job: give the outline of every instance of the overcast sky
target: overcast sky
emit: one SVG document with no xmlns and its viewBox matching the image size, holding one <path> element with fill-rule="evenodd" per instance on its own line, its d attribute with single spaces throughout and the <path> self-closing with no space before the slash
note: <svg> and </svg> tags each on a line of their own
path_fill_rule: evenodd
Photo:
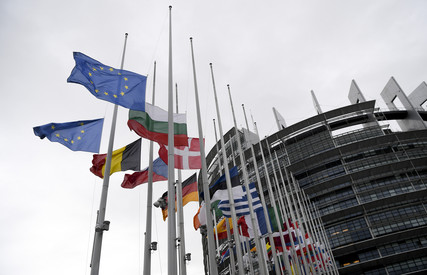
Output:
<svg viewBox="0 0 427 275">
<path fill-rule="evenodd" d="M 347 96 L 351 82 L 354 78 L 367 99 L 377 99 L 377 106 L 385 106 L 379 95 L 390 77 L 394 77 L 408 95 L 427 77 L 426 1 L 325 0 L 321 1 L 172 1 L 104 1 L 2 0 L 0 4 L 0 91 L 2 96 L 0 121 L 3 129 L 0 138 L 1 161 L 0 222 L 0 274 L 24 275 L 88 274 L 96 214 L 99 205 L 102 180 L 90 173 L 92 153 L 73 152 L 58 143 L 41 140 L 33 134 L 32 127 L 52 122 L 64 122 L 105 117 L 101 153 L 107 150 L 113 105 L 95 98 L 81 85 L 65 83 L 74 65 L 72 51 L 79 51 L 109 66 L 120 67 L 125 32 L 129 33 L 124 68 L 148 76 L 147 100 L 152 102 L 153 62 L 157 60 L 156 105 L 167 110 L 168 32 L 168 5 L 173 4 L 173 79 L 178 85 L 180 111 L 187 112 L 189 136 L 198 136 L 189 37 L 193 37 L 204 132 L 208 152 L 214 143 L 212 119 L 216 117 L 209 63 L 213 65 L 224 133 L 233 126 L 226 85 L 230 84 L 239 127 L 244 125 L 241 104 L 245 104 L 258 124 L 261 136 L 270 135 L 277 129 L 271 109 L 275 106 L 290 125 L 316 114 L 309 91 L 313 89 L 324 112 L 350 103 Z M 110 230 L 104 234 L 100 273 L 104 275 L 129 274 L 142 274 L 146 205 L 146 185 L 127 191 L 120 187 L 124 172 L 111 175 L 106 217 L 111 223 Z M 192 228 L 192 219 L 198 207 L 196 202 L 185 205 L 186 246 L 193 259 L 187 266 L 188 274 L 201 274 L 203 269 L 200 233 Z M 153 240 L 159 241 L 159 250 L 152 254 L 152 274 L 167 274 L 167 223 L 163 222 L 160 210 L 153 209 Z M 139 138 L 126 126 L 128 111 L 120 106 L 114 149 L 124 146 Z M 154 186 L 154 200 L 167 189 L 167 182 L 156 182 Z M 148 142 L 144 140 L 142 153 L 143 167 L 148 165 Z M 194 172 L 185 170 L 184 179 Z"/>
</svg>

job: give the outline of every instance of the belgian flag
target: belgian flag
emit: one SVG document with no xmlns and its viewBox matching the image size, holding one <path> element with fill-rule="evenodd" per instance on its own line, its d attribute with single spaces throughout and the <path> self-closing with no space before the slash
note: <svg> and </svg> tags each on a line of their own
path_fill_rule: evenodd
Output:
<svg viewBox="0 0 427 275">
<path fill-rule="evenodd" d="M 140 171 L 141 155 L 141 139 L 139 139 L 134 142 L 124 147 L 114 151 L 113 150 L 111 164 L 110 175 L 114 173 L 114 172 L 130 170 L 136 171 Z M 92 162 L 93 165 L 90 169 L 91 172 L 98 176 L 102 178 L 104 177 L 105 167 L 107 154 L 94 154 Z"/>
</svg>

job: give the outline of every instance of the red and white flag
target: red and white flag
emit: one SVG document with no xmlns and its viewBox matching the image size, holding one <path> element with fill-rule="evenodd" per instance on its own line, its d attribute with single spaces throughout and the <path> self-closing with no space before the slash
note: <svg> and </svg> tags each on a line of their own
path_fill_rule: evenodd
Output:
<svg viewBox="0 0 427 275">
<path fill-rule="evenodd" d="M 176 169 L 201 169 L 201 165 L 200 144 L 198 138 L 194 138 L 188 137 L 188 146 L 174 146 L 174 160 Z M 159 154 L 160 157 L 167 165 L 168 161 L 168 146 L 162 144 L 158 144 L 160 145 Z"/>
</svg>

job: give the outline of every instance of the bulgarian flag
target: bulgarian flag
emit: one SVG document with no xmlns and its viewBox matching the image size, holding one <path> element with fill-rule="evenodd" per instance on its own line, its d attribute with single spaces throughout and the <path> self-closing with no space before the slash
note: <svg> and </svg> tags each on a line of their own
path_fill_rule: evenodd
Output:
<svg viewBox="0 0 427 275">
<path fill-rule="evenodd" d="M 168 144 L 168 112 L 156 106 L 146 103 L 145 112 L 142 111 L 130 110 L 128 124 L 129 128 L 134 131 L 140 136 L 153 141 L 166 145 Z M 174 146 L 188 146 L 188 142 L 186 118 L 186 114 L 177 114 L 173 113 L 174 129 Z"/>
</svg>

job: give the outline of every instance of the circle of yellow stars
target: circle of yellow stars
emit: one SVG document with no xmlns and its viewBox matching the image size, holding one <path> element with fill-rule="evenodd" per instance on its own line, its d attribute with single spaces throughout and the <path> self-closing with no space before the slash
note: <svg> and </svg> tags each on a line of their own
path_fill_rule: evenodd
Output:
<svg viewBox="0 0 427 275">
<path fill-rule="evenodd" d="M 98 94 L 100 92 L 99 89 L 94 89 L 95 93 Z M 126 95 L 125 94 L 125 92 L 121 91 L 119 94 L 122 96 Z M 92 71 L 95 72 L 97 71 L 97 68 L 93 67 L 92 66 Z M 128 90 L 130 86 L 126 85 L 124 86 L 125 90 Z M 104 69 L 104 67 L 100 66 L 99 65 L 99 70 L 103 71 Z M 114 69 L 110 67 L 110 68 L 107 69 L 111 72 L 115 71 L 114 70 Z M 107 96 L 109 95 L 109 94 L 106 90 L 103 94 Z M 116 98 L 119 96 L 117 94 L 113 94 L 113 97 Z M 91 72 L 88 72 L 89 77 L 93 76 Z M 123 78 L 124 81 L 128 81 L 128 78 L 126 77 Z M 91 82 L 89 83 L 94 84 L 92 80 L 89 81 Z M 118 75 L 121 75 L 120 71 L 119 73 L 118 71 Z"/>
<path fill-rule="evenodd" d="M 71 142 L 69 143 L 73 144 L 76 142 L 72 139 L 70 139 L 66 137 L 61 137 L 59 133 L 57 133 L 54 135 L 58 138 L 59 138 L 63 139 L 66 142 Z M 82 139 L 81 134 L 82 136 L 85 132 L 85 130 L 80 130 L 81 136 L 80 134 L 77 138 L 77 140 L 81 140 Z M 52 131 L 53 130 L 55 129 L 55 125 L 52 124 L 51 127 Z M 85 124 L 82 122 L 81 121 L 80 126 L 82 126 Z"/>
</svg>

